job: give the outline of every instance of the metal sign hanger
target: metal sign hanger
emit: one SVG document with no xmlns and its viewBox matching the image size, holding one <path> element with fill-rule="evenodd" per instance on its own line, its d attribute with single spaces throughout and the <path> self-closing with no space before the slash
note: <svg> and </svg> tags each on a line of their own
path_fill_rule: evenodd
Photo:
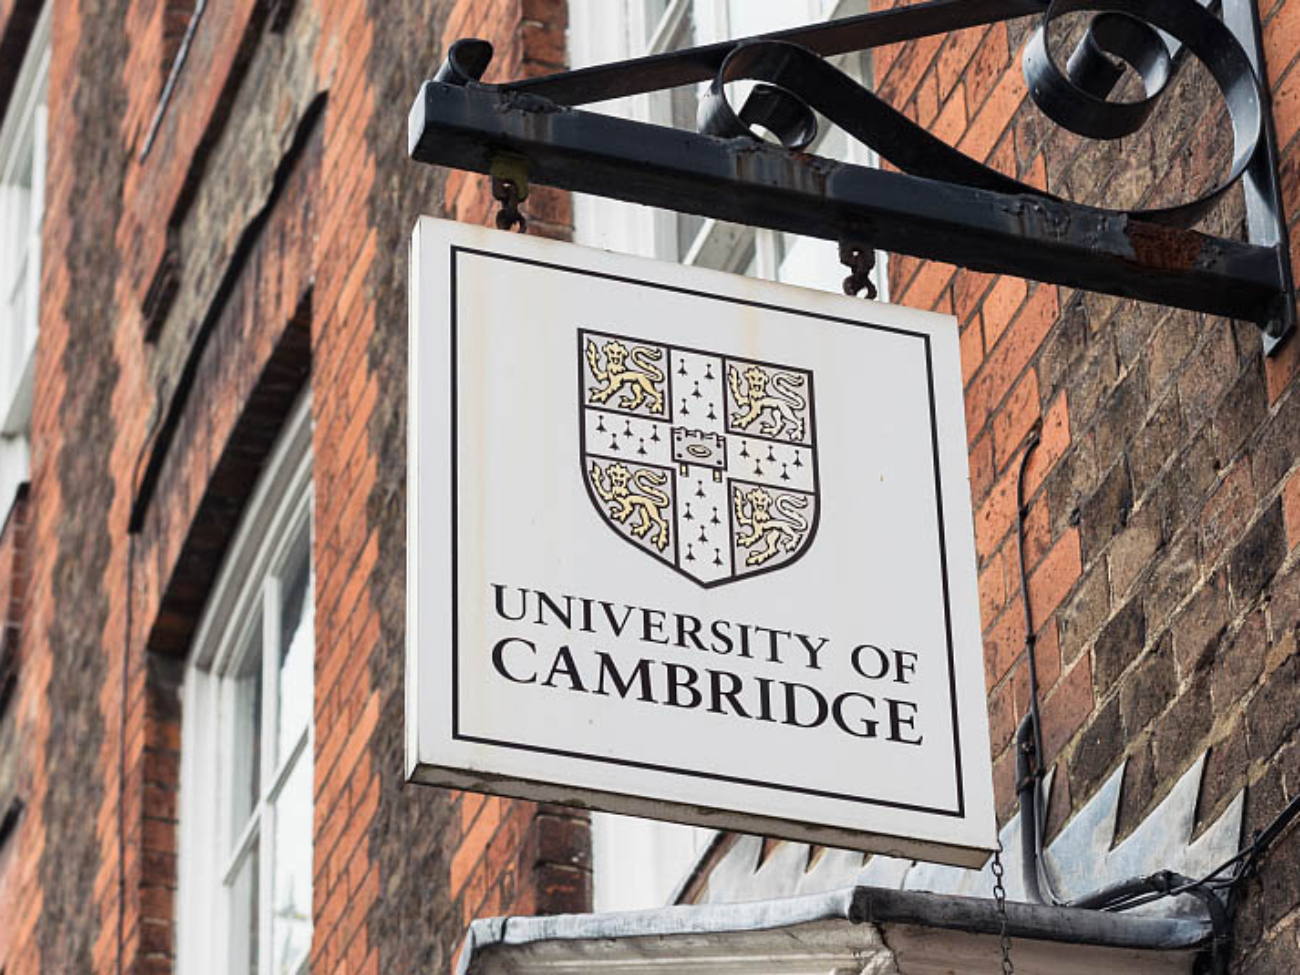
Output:
<svg viewBox="0 0 1300 975">
<path fill-rule="evenodd" d="M 499 85 L 479 83 L 493 52 L 485 40 L 458 40 L 434 80 L 424 83 L 409 116 L 409 150 L 415 160 L 485 173 L 510 168 L 519 180 L 830 240 L 853 252 L 873 248 L 1251 321 L 1262 328 L 1268 352 L 1295 326 L 1294 287 L 1277 170 L 1277 150 L 1263 69 L 1258 17 L 1253 0 L 1227 0 L 1207 6 L 1192 0 L 933 0 L 923 3 L 765 35 Z M 1067 130 L 1092 138 L 1113 139 L 1134 133 L 1150 118 L 1187 56 L 1201 61 L 1227 104 L 1234 138 L 1229 177 L 1195 199 L 1159 209 L 1119 211 L 1068 202 L 996 171 L 950 147 L 826 61 L 825 57 L 1030 15 L 1041 17 L 1026 46 L 1023 65 L 1030 95 L 1045 114 Z M 708 80 L 696 133 L 575 110 L 574 106 Z M 894 173 L 805 154 L 817 134 L 817 112 L 901 170 Z M 1246 196 L 1248 240 L 1232 240 L 1187 229 L 1239 182 Z M 1087 30 L 1063 68 L 1046 42 L 1054 19 L 1078 11 L 1094 14 Z M 1134 102 L 1106 100 L 1127 67 L 1137 74 L 1145 94 Z M 742 79 L 759 82 L 739 111 L 728 102 L 726 84 Z M 756 125 L 778 138 L 780 146 L 760 138 Z"/>
</svg>

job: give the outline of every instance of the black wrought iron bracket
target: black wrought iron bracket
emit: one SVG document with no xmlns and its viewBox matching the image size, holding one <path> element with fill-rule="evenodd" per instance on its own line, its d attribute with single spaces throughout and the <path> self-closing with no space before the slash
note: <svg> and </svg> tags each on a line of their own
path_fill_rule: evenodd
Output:
<svg viewBox="0 0 1300 975">
<path fill-rule="evenodd" d="M 498 85 L 480 83 L 493 51 L 485 41 L 459 40 L 435 78 L 423 85 L 409 116 L 409 153 L 418 161 L 489 174 L 504 158 L 525 169 L 528 182 L 831 240 L 859 249 L 865 241 L 878 249 L 1256 322 L 1270 351 L 1295 325 L 1294 286 L 1277 171 L 1277 154 L 1254 0 L 948 0 L 932 1 L 752 38 Z M 1197 198 L 1157 209 L 1117 211 L 1069 202 L 989 168 L 927 132 L 827 61 L 826 57 L 1025 16 L 1039 17 L 1022 59 L 1031 98 L 1056 123 L 1090 138 L 1116 139 L 1142 128 L 1187 56 L 1202 62 L 1226 101 L 1233 130 L 1233 158 L 1228 178 Z M 573 106 L 708 81 L 697 133 L 576 110 Z M 839 162 L 804 152 L 816 135 L 819 114 L 871 148 L 899 172 Z M 1240 182 L 1249 218 L 1245 242 L 1188 229 Z M 1054 19 L 1078 11 L 1092 14 L 1088 29 L 1063 67 L 1048 44 Z M 1134 101 L 1107 100 L 1128 66 L 1139 75 L 1146 95 Z M 727 99 L 727 84 L 741 79 L 759 82 L 739 111 Z M 766 141 L 755 132 L 760 126 L 780 142 Z"/>
</svg>

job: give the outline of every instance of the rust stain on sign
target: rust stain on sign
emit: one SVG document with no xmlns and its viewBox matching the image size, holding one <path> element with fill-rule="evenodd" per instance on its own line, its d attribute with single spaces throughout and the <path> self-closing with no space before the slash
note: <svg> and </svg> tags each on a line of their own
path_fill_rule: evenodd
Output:
<svg viewBox="0 0 1300 975">
<path fill-rule="evenodd" d="M 1147 222 L 1134 221 L 1127 224 L 1126 233 L 1132 246 L 1135 258 L 1139 265 L 1162 270 L 1186 270 L 1197 266 L 1208 239 L 1197 232 L 1169 227 Z"/>
</svg>

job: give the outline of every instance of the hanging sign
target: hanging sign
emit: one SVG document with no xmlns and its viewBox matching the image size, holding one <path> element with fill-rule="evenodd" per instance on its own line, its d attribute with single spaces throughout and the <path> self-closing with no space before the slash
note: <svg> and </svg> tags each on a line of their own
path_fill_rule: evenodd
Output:
<svg viewBox="0 0 1300 975">
<path fill-rule="evenodd" d="M 978 865 L 996 843 L 957 331 L 951 317 L 425 218 L 416 227 L 412 246 L 408 467 L 407 775 L 412 780 L 959 864 Z"/>
</svg>

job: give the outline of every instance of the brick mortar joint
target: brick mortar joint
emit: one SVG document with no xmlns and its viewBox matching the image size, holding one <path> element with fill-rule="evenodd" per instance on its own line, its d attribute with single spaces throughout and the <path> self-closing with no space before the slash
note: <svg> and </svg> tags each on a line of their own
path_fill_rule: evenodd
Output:
<svg viewBox="0 0 1300 975">
<path fill-rule="evenodd" d="M 1061 323 L 1061 306 L 1059 298 L 1059 286 L 1039 282 L 1037 288 L 1058 287 L 1057 316 L 1022 368 L 1011 379 L 1005 392 L 989 409 L 985 421 L 976 431 L 976 441 L 987 432 L 992 435 L 994 418 L 1004 412 L 1012 395 L 1026 375 L 1037 372 L 1038 366 L 1045 354 L 1050 339 Z M 1019 317 L 1019 312 L 1008 324 L 992 349 L 987 350 L 979 368 L 963 389 L 963 399 L 984 365 L 1001 345 Z M 1016 458 L 1013 453 L 1000 470 L 994 471 L 996 485 L 999 476 L 1004 476 Z M 1021 312 L 1032 299 L 1032 294 L 1018 307 Z M 1041 482 L 1032 497 L 1036 497 L 1043 486 Z M 1078 433 L 1089 433 L 1092 427 L 1091 422 L 1086 429 Z M 1071 443 L 1076 439 L 1072 431 Z"/>
<path fill-rule="evenodd" d="M 1246 446 L 1263 430 L 1266 420 L 1246 441 L 1233 461 L 1220 467 L 1212 484 L 1205 490 L 1203 498 L 1175 532 L 1158 546 L 1157 552 L 1171 550 L 1199 528 L 1203 511 L 1227 480 L 1231 470 L 1245 459 Z M 1300 457 L 1268 491 L 1256 499 L 1251 516 L 1233 540 L 1241 541 L 1280 497 L 1291 477 L 1300 474 Z M 1125 527 L 1132 523 L 1132 516 L 1141 513 L 1152 499 L 1158 496 L 1165 474 L 1172 469 L 1184 452 L 1175 450 L 1151 478 L 1146 490 L 1134 498 Z M 1226 545 L 1213 563 L 1202 568 L 1203 576 L 1167 614 L 1167 621 L 1176 618 L 1192 597 L 1226 565 L 1234 550 L 1235 545 Z M 1081 577 L 1103 562 L 1125 532 L 1121 531 L 1113 535 L 1083 562 Z M 1095 493 L 1115 469 L 1127 459 L 1122 450 L 1113 463 L 1097 475 Z M 1153 558 L 1130 584 L 1128 592 L 1137 592 L 1155 567 Z M 1184 437 L 1182 447 L 1189 445 L 1212 420 L 1208 419 Z M 1289 552 L 1276 574 L 1281 573 L 1295 561 L 1297 552 Z M 1047 483 L 1045 478 L 1035 493 L 1035 498 Z M 1008 534 L 994 554 L 1003 551 Z M 1168 627 L 1167 623 L 1156 634 L 1161 635 Z M 1115 616 L 1113 612 L 1107 617 L 1106 623 Z M 1092 635 L 1104 628 L 1104 622 Z M 994 620 L 1000 618 L 1006 607 Z M 1075 440 L 1071 437 L 1072 451 Z"/>
<path fill-rule="evenodd" d="M 1148 629 L 1145 647 L 1153 646 L 1172 628 L 1174 623 L 1197 595 L 1229 564 L 1238 544 L 1248 535 L 1274 505 L 1282 490 L 1284 480 L 1267 495 L 1256 502 L 1250 518 L 1213 562 L 1207 566 L 1200 566 L 1201 578 L 1171 607 L 1155 629 Z M 1191 517 L 1156 551 L 1166 551 L 1174 548 L 1200 527 L 1199 517 Z M 1269 589 L 1265 587 L 1237 610 L 1235 620 L 1243 621 L 1260 604 L 1267 605 L 1270 601 Z M 1130 592 L 1136 593 L 1159 567 L 1153 557 L 1130 586 Z M 1270 581 L 1277 578 L 1300 561 L 1300 546 L 1286 554 Z M 1090 650 L 1105 626 L 1127 606 L 1135 594 L 1110 613 L 1085 645 Z M 1118 534 L 1107 541 L 1088 565 L 1092 565 L 1110 550 L 1120 536 Z M 1213 487 L 1207 494 L 1206 504 L 1214 491 Z M 1222 483 L 1222 478 L 1214 487 Z"/>
<path fill-rule="evenodd" d="M 1178 679 L 1176 690 L 1161 709 L 1150 716 L 1146 725 L 1128 743 L 1117 761 L 1130 759 L 1150 744 L 1158 753 L 1160 746 L 1156 723 L 1175 709 L 1193 689 L 1202 672 L 1199 668 L 1192 673 Z M 1268 671 L 1262 671 L 1236 701 L 1232 713 L 1218 715 L 1203 736 L 1197 741 L 1211 748 L 1243 730 L 1238 722 L 1242 711 L 1265 686 L 1276 669 Z M 1096 697 L 1093 715 L 1113 703 L 1118 704 L 1123 691 L 1123 678 L 1136 672 L 1138 663 L 1150 656 L 1157 641 L 1148 641 L 1144 648 L 1116 677 L 1106 692 Z M 1226 642 L 1239 633 L 1258 604 L 1252 603 L 1230 621 L 1221 642 Z M 1091 724 L 1087 722 L 1062 746 L 1058 756 L 1068 760 L 1074 755 Z M 1246 784 L 1255 784 L 1270 768 L 1262 759 L 1252 759 L 1249 767 L 1251 777 Z M 1157 790 L 1144 808 L 1151 808 L 1173 788 L 1178 776 L 1173 776 Z"/>
</svg>

